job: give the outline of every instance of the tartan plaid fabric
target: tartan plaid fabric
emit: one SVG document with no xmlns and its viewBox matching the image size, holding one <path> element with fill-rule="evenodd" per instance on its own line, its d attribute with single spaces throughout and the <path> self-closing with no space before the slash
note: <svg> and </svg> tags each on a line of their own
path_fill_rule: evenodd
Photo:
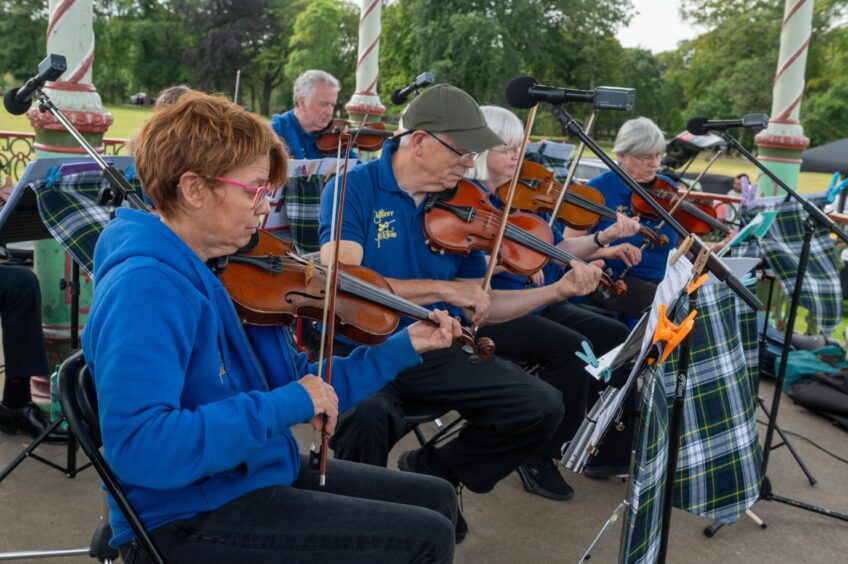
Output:
<svg viewBox="0 0 848 564">
<path fill-rule="evenodd" d="M 87 274 L 92 276 L 94 248 L 98 237 L 110 220 L 110 210 L 96 204 L 97 197 L 101 189 L 110 186 L 101 171 L 88 171 L 64 176 L 51 184 L 43 180 L 30 184 L 30 188 L 36 192 L 39 212 L 42 220 L 54 238 L 64 247 Z M 131 183 L 140 197 L 142 196 L 141 185 L 137 179 L 132 179 Z"/>
<path fill-rule="evenodd" d="M 640 421 L 637 437 L 637 445 L 630 486 L 630 504 L 626 509 L 624 545 L 622 552 L 624 563 L 656 562 L 659 552 L 666 469 L 668 454 L 668 410 L 663 380 L 663 365 L 658 362 L 642 372 L 643 382 Z"/>
<path fill-rule="evenodd" d="M 288 221 L 292 240 L 300 253 L 307 253 L 320 250 L 318 234 L 319 223 L 318 219 L 321 193 L 325 184 L 325 178 L 318 174 L 307 177 L 302 176 L 290 178 L 283 188 L 284 192 L 283 200 Z"/>
<path fill-rule="evenodd" d="M 811 240 L 811 250 L 800 298 L 801 305 L 814 314 L 817 323 L 824 335 L 830 335 L 841 320 L 842 308 L 842 292 L 838 272 L 835 245 L 826 229 L 817 226 Z M 792 295 L 804 238 L 804 220 L 807 214 L 795 200 L 786 203 L 768 204 L 759 203 L 752 210 L 743 212 L 743 217 L 749 222 L 757 212 L 768 210 L 776 210 L 780 212 L 767 234 L 762 238 L 760 243 L 768 263 L 773 270 L 787 294 Z M 820 198 L 814 199 L 809 199 L 818 206 L 822 203 Z"/>
<path fill-rule="evenodd" d="M 698 295 L 698 314 L 693 330 L 683 423 L 675 487 L 675 506 L 696 514 L 732 524 L 758 499 L 761 481 L 760 473 L 762 457 L 756 425 L 754 388 L 751 381 L 756 374 L 757 350 L 755 314 L 738 301 L 726 285 L 711 285 L 700 288 Z M 627 562 L 651 562 L 657 557 L 667 454 L 668 416 L 673 404 L 679 350 L 674 350 L 664 365 L 646 372 L 643 388 L 642 422 L 647 428 L 640 427 L 636 459 L 634 463 L 632 494 L 625 553 Z M 679 323 L 689 311 L 685 303 L 674 322 Z M 660 393 L 665 394 L 665 402 L 660 401 Z"/>
</svg>

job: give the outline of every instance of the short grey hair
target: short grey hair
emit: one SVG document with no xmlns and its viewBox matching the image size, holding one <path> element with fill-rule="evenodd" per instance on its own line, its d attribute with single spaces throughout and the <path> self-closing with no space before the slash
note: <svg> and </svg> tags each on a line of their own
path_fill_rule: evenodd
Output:
<svg viewBox="0 0 848 564">
<path fill-rule="evenodd" d="M 293 87 L 293 100 L 295 104 L 298 99 L 303 98 L 305 104 L 309 104 L 315 92 L 316 84 L 322 83 L 333 88 L 338 92 L 341 87 L 340 82 L 332 75 L 322 70 L 312 69 L 304 72 L 295 79 Z"/>
<path fill-rule="evenodd" d="M 617 155 L 622 154 L 628 155 L 661 152 L 665 150 L 666 144 L 664 134 L 653 121 L 645 117 L 640 117 L 626 121 L 621 127 L 618 132 L 612 152 Z"/>
<path fill-rule="evenodd" d="M 501 107 L 488 105 L 480 107 L 488 126 L 492 130 L 505 142 L 505 146 L 519 146 L 523 140 L 524 134 L 524 127 L 520 119 L 510 110 Z M 487 161 L 490 150 L 485 150 L 480 153 L 475 160 L 475 167 L 464 174 L 468 178 L 472 178 L 485 181 L 489 179 L 489 174 Z"/>
</svg>

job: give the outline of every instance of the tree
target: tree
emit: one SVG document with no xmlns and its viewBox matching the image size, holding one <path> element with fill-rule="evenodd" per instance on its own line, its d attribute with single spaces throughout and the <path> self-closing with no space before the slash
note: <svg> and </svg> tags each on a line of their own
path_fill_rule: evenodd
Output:
<svg viewBox="0 0 848 564">
<path fill-rule="evenodd" d="M 0 43 L 0 79 L 4 73 L 11 73 L 17 81 L 34 76 L 39 62 L 46 56 L 44 39 L 47 27 L 47 3 L 41 0 L 1 0 L 0 5 L 0 35 L 3 39 Z"/>
</svg>

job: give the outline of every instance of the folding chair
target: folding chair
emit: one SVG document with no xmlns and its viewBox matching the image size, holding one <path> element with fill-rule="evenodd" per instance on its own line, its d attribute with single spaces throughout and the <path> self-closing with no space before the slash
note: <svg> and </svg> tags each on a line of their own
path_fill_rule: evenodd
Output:
<svg viewBox="0 0 848 564">
<path fill-rule="evenodd" d="M 107 489 L 130 524 L 140 545 L 157 564 L 164 564 L 164 559 L 152 540 L 99 450 L 102 444 L 97 406 L 97 400 L 93 382 L 89 375 L 82 351 L 77 351 L 62 363 L 58 372 L 58 383 L 59 401 L 67 421 L 80 446 L 105 484 Z"/>
</svg>

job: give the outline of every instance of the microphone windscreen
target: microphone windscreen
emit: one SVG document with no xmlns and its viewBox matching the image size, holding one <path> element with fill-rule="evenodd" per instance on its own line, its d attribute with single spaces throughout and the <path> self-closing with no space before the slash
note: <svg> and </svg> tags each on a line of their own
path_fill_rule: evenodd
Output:
<svg viewBox="0 0 848 564">
<path fill-rule="evenodd" d="M 398 90 L 395 90 L 390 97 L 391 102 L 395 105 L 401 105 L 406 102 L 407 96 L 401 93 L 402 89 Z"/>
<path fill-rule="evenodd" d="M 29 109 L 33 100 L 30 98 L 22 102 L 17 100 L 16 96 L 19 89 L 15 88 L 8 91 L 4 97 L 4 106 L 9 113 L 13 115 L 21 115 L 26 113 Z"/>
<path fill-rule="evenodd" d="M 690 119 L 687 123 L 686 129 L 691 133 L 695 135 L 703 135 L 707 133 L 707 131 L 704 127 L 708 119 L 704 117 L 697 117 Z"/>
<path fill-rule="evenodd" d="M 528 76 L 518 76 L 509 81 L 505 88 L 504 95 L 506 100 L 509 105 L 516 108 L 525 109 L 534 106 L 536 102 L 529 92 L 530 88 L 537 84 L 535 78 Z"/>
</svg>

